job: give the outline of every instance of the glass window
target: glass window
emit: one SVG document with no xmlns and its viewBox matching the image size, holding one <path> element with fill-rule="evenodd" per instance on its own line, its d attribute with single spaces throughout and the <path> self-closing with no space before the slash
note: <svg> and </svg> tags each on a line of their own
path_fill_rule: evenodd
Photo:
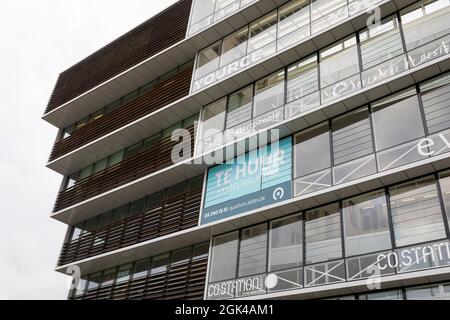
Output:
<svg viewBox="0 0 450 320">
<path fill-rule="evenodd" d="M 114 210 L 114 212 L 113 221 L 116 222 L 123 220 L 127 218 L 129 214 L 130 208 L 129 204 L 128 204 Z"/>
<path fill-rule="evenodd" d="M 224 66 L 246 55 L 247 48 L 248 32 L 248 26 L 242 29 L 223 39 L 222 46 L 222 52 L 220 60 L 220 66 Z"/>
<path fill-rule="evenodd" d="M 143 147 L 142 141 L 126 149 L 125 158 L 126 159 L 127 159 L 136 155 L 142 151 Z"/>
<path fill-rule="evenodd" d="M 67 178 L 67 184 L 66 189 L 67 189 L 71 188 L 76 185 L 77 181 L 79 180 L 80 172 L 78 172 L 74 174 Z"/>
<path fill-rule="evenodd" d="M 436 182 L 433 177 L 428 177 L 389 188 L 392 217 L 396 244 L 400 247 L 445 238 L 446 234 L 444 226 L 440 203 L 437 190 Z"/>
<path fill-rule="evenodd" d="M 117 278 L 116 283 L 119 283 L 128 281 L 130 278 L 132 268 L 132 264 L 129 264 L 119 267 L 117 274 Z"/>
<path fill-rule="evenodd" d="M 361 54 L 363 69 L 366 70 L 383 62 L 391 59 L 403 53 L 404 52 L 399 29 L 398 21 L 396 17 L 385 19 L 380 25 L 363 31 L 359 33 L 360 40 Z"/>
<path fill-rule="evenodd" d="M 284 105 L 284 70 L 282 70 L 256 82 L 254 110 L 254 117 L 273 111 L 280 107 Z"/>
<path fill-rule="evenodd" d="M 130 216 L 144 212 L 146 207 L 147 198 L 144 198 L 140 199 L 131 203 L 130 210 L 129 216 L 130 214 Z"/>
<path fill-rule="evenodd" d="M 415 94 L 415 90 L 410 90 L 392 96 L 373 104 L 373 118 L 375 135 L 375 139 L 377 150 L 382 150 L 423 136 L 424 134 L 420 112 L 419 102 Z"/>
<path fill-rule="evenodd" d="M 93 165 L 90 166 L 85 168 L 81 170 L 78 178 L 78 181 L 81 180 L 85 179 L 91 175 L 92 174 L 93 166 Z"/>
<path fill-rule="evenodd" d="M 303 249 L 302 245 L 303 239 L 303 233 L 302 216 L 298 214 L 290 217 L 277 220 L 270 223 L 270 232 L 269 237 L 270 241 L 269 254 L 269 271 L 275 271 L 297 267 L 301 266 L 303 259 Z"/>
<path fill-rule="evenodd" d="M 175 130 L 180 129 L 182 129 L 182 122 L 180 122 L 170 127 L 163 130 L 161 134 L 161 139 L 170 138 L 171 138 Z"/>
<path fill-rule="evenodd" d="M 239 252 L 239 269 L 238 276 L 242 277 L 259 274 L 266 272 L 267 244 L 267 224 L 263 224 L 242 230 Z"/>
<path fill-rule="evenodd" d="M 158 83 L 158 79 L 157 79 L 148 83 L 141 87 L 139 91 L 139 95 L 142 96 L 146 93 L 155 88 Z"/>
<path fill-rule="evenodd" d="M 207 258 L 209 253 L 209 242 L 207 242 L 202 244 L 194 246 L 192 260 L 196 260 L 203 259 Z"/>
<path fill-rule="evenodd" d="M 361 87 L 361 83 L 359 73 L 359 63 L 358 50 L 355 37 L 351 37 L 325 50 L 320 52 L 320 74 L 322 90 L 322 102 L 327 102 L 336 98 L 338 98 L 355 91 Z"/>
<path fill-rule="evenodd" d="M 447 0 L 438 0 L 428 1 L 421 1 L 417 4 L 411 6 L 404 10 L 401 14 L 403 28 L 407 49 L 408 50 L 414 49 L 450 33 L 450 25 L 448 24 L 450 12 L 450 2 Z M 413 65 L 417 65 L 415 60 L 416 56 L 413 54 Z"/>
<path fill-rule="evenodd" d="M 359 295 L 359 300 L 403 300 L 403 294 L 401 290 L 395 290 L 391 291 L 381 292 Z"/>
<path fill-rule="evenodd" d="M 92 274 L 89 278 L 89 280 L 87 288 L 89 290 L 91 290 L 99 288 L 100 284 L 102 280 L 102 272 L 100 272 L 98 273 Z"/>
<path fill-rule="evenodd" d="M 137 91 L 134 91 L 122 98 L 122 105 L 126 104 L 126 103 L 130 102 L 139 96 L 139 90 L 135 90 Z"/>
<path fill-rule="evenodd" d="M 90 116 L 90 122 L 92 122 L 99 119 L 105 115 L 105 108 L 102 108 L 102 109 L 94 113 Z"/>
<path fill-rule="evenodd" d="M 226 98 L 224 98 L 203 108 L 202 115 L 202 137 L 207 137 L 215 134 L 219 132 L 223 131 L 224 127 L 225 116 L 226 104 Z"/>
<path fill-rule="evenodd" d="M 450 128 L 450 74 L 445 74 L 445 75 L 426 83 L 422 84 L 420 87 L 423 107 L 429 134 L 433 134 Z"/>
<path fill-rule="evenodd" d="M 221 48 L 221 42 L 219 41 L 210 46 L 203 50 L 198 53 L 196 69 L 195 76 L 195 80 L 209 74 L 214 71 L 218 69 L 219 65 L 220 56 Z"/>
<path fill-rule="evenodd" d="M 165 273 L 167 272 L 167 267 L 169 263 L 169 258 L 170 258 L 169 254 L 165 254 L 158 256 L 154 257 L 152 262 L 150 274 L 152 275 L 156 274 Z"/>
<path fill-rule="evenodd" d="M 110 224 L 111 224 L 113 215 L 113 211 L 106 213 L 99 216 L 98 227 L 101 228 L 102 228 Z"/>
<path fill-rule="evenodd" d="M 411 288 L 406 289 L 406 299 L 409 300 L 449 300 L 450 296 L 447 288 L 449 285 L 429 285 L 431 286 L 426 286 Z"/>
<path fill-rule="evenodd" d="M 280 7 L 279 12 L 278 35 L 278 48 L 281 49 L 292 45 L 310 36 L 310 14 L 309 0 L 295 0 L 288 2 L 285 6 Z"/>
<path fill-rule="evenodd" d="M 360 196 L 343 201 L 344 235 L 345 233 L 345 250 L 346 256 L 351 256 L 380 251 L 391 248 L 392 247 L 389 226 L 386 198 L 384 192 L 380 191 Z"/>
<path fill-rule="evenodd" d="M 329 27 L 348 17 L 347 0 L 313 0 L 311 4 L 311 9 L 312 31 L 314 33 L 320 32 L 320 31 Z"/>
<path fill-rule="evenodd" d="M 446 172 L 440 174 L 439 177 L 439 181 L 443 200 L 446 213 L 448 221 L 450 221 L 450 171 L 446 171 Z"/>
<path fill-rule="evenodd" d="M 220 236 L 214 238 L 213 244 L 209 277 L 209 282 L 216 282 L 224 280 L 233 279 L 236 277 L 237 260 L 238 250 L 239 236 L 239 232 L 238 231 Z"/>
<path fill-rule="evenodd" d="M 98 173 L 99 172 L 107 168 L 108 158 L 106 158 L 94 164 L 94 166 L 92 174 Z"/>
<path fill-rule="evenodd" d="M 293 65 L 288 68 L 287 85 L 287 101 L 288 103 L 310 94 L 319 90 L 318 69 L 317 56 L 315 55 L 313 56 Z"/>
<path fill-rule="evenodd" d="M 253 22 L 250 26 L 250 38 L 248 42 L 248 52 L 252 52 L 258 49 L 260 49 L 271 43 L 275 45 L 277 29 L 277 12 L 276 10 Z"/>
<path fill-rule="evenodd" d="M 334 164 L 337 165 L 374 153 L 368 108 L 364 107 L 340 117 L 332 120 L 333 153 Z"/>
<path fill-rule="evenodd" d="M 133 275 L 133 279 L 141 278 L 143 277 L 147 277 L 149 269 L 150 269 L 150 264 L 151 260 L 149 259 L 145 259 L 143 260 L 137 261 L 134 266 Z"/>
<path fill-rule="evenodd" d="M 235 127 L 243 123 L 251 120 L 252 115 L 253 93 L 253 85 L 251 85 L 237 92 L 230 95 L 228 101 L 228 107 L 226 125 L 227 129 Z"/>
<path fill-rule="evenodd" d="M 331 186 L 331 175 L 330 136 L 328 122 L 307 130 L 295 136 L 295 144 L 294 149 L 295 165 L 294 170 L 295 178 L 300 178 L 295 181 L 295 189 L 297 195 L 316 191 Z"/>
<path fill-rule="evenodd" d="M 340 184 L 362 177 L 373 174 L 377 171 L 372 138 L 372 131 L 369 116 L 369 111 L 367 107 L 363 107 L 354 111 L 332 120 L 333 156 L 334 164 L 333 175 L 335 184 Z"/>
<path fill-rule="evenodd" d="M 82 222 L 73 227 L 71 239 L 71 241 L 77 240 L 79 238 L 83 231 L 84 222 Z"/>
<path fill-rule="evenodd" d="M 214 14 L 214 12 L 216 0 L 194 0 L 192 12 L 191 17 L 191 24 L 194 24 Z"/>
<path fill-rule="evenodd" d="M 333 204 L 305 212 L 305 229 L 306 263 L 310 264 L 342 258 L 341 225 L 340 212 L 338 203 Z"/>
<path fill-rule="evenodd" d="M 102 282 L 101 286 L 103 287 L 112 285 L 114 282 L 116 275 L 116 268 L 111 268 L 113 269 L 106 270 L 103 275 Z"/>
<path fill-rule="evenodd" d="M 125 151 L 123 150 L 121 150 L 110 157 L 109 161 L 108 166 L 109 167 L 113 166 L 119 163 L 123 160 Z"/>
<path fill-rule="evenodd" d="M 157 208 L 161 208 L 163 206 L 165 198 L 165 191 L 160 191 L 160 192 L 150 195 L 148 200 L 147 209 L 148 210 L 153 210 Z"/>
<path fill-rule="evenodd" d="M 188 263 L 190 259 L 191 255 L 191 248 L 186 248 L 182 249 L 172 252 L 171 261 L 171 265 L 184 263 Z"/>
<path fill-rule="evenodd" d="M 121 105 L 121 99 L 118 100 L 110 104 L 106 107 L 105 113 L 108 114 L 119 108 Z"/>
<path fill-rule="evenodd" d="M 90 116 L 87 116 L 87 117 L 77 122 L 76 125 L 75 130 L 77 130 L 87 125 L 89 121 Z"/>
<path fill-rule="evenodd" d="M 184 182 L 169 188 L 167 192 L 167 198 L 172 198 L 180 195 L 185 193 L 186 191 L 187 186 L 187 182 Z"/>
<path fill-rule="evenodd" d="M 98 217 L 94 217 L 86 221 L 86 223 L 84 227 L 86 232 L 94 232 L 97 227 Z"/>
<path fill-rule="evenodd" d="M 149 149 L 157 147 L 160 141 L 161 135 L 162 134 L 157 134 L 153 136 L 144 140 L 143 146 L 143 150 L 149 150 Z"/>
</svg>

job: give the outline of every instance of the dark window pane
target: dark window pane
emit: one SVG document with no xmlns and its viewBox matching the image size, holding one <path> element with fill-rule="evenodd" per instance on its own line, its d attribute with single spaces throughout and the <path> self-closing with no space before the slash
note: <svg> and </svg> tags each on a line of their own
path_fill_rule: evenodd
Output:
<svg viewBox="0 0 450 320">
<path fill-rule="evenodd" d="M 150 268 L 150 259 L 144 259 L 146 260 L 142 260 L 135 263 L 133 274 L 133 279 L 141 278 L 142 277 L 146 277 Z"/>
<path fill-rule="evenodd" d="M 163 255 L 157 256 L 153 258 L 152 264 L 151 266 L 151 270 L 150 274 L 152 275 L 160 273 L 164 273 L 167 272 L 167 268 L 169 261 L 169 254 L 165 254 Z"/>
</svg>

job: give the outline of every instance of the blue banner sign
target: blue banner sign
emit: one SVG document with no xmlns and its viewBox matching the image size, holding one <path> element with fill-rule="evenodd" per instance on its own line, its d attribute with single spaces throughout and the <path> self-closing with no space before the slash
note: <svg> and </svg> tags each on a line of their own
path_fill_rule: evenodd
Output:
<svg viewBox="0 0 450 320">
<path fill-rule="evenodd" d="M 208 172 L 206 191 L 200 224 L 206 224 L 279 202 L 292 198 L 292 137 L 288 137 L 275 144 L 260 148 L 237 158 L 231 163 L 227 163 L 213 167 Z"/>
</svg>

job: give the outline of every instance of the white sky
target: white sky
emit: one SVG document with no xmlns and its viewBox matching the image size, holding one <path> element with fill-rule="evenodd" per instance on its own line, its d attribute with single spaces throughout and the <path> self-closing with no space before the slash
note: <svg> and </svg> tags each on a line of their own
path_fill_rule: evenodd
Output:
<svg viewBox="0 0 450 320">
<path fill-rule="evenodd" d="M 68 278 L 54 271 L 66 229 L 65 225 L 49 218 L 61 181 L 62 177 L 45 167 L 57 132 L 56 128 L 45 122 L 41 118 L 59 73 L 139 24 L 176 1 L 172 0 L 147 1 L 143 0 L 79 0 L 75 1 L 47 0 L 2 0 L 0 14 L 0 154 L 0 299 L 66 299 Z"/>
</svg>

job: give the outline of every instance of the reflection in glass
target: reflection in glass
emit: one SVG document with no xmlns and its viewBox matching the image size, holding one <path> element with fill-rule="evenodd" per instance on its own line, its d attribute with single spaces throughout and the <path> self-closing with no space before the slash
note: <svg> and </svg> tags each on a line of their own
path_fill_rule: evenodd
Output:
<svg viewBox="0 0 450 320">
<path fill-rule="evenodd" d="M 396 244 L 399 247 L 445 238 L 446 234 L 437 189 L 436 183 L 433 177 L 428 177 L 389 188 L 391 211 Z"/>
<path fill-rule="evenodd" d="M 401 290 L 392 290 L 394 291 L 379 292 L 375 293 L 371 293 L 359 295 L 359 300 L 403 300 L 403 294 Z"/>
<path fill-rule="evenodd" d="M 236 60 L 244 56 L 245 56 L 247 48 L 248 30 L 248 26 L 242 29 L 225 38 L 224 39 L 222 45 L 222 54 L 220 58 L 220 66 L 224 66 L 231 62 Z"/>
<path fill-rule="evenodd" d="M 242 277 L 264 273 L 266 272 L 267 238 L 267 224 L 260 225 L 242 230 L 242 232 L 239 250 L 239 266 L 238 277 Z"/>
<path fill-rule="evenodd" d="M 305 212 L 305 229 L 306 263 L 309 264 L 336 259 L 342 257 L 341 227 L 339 205 L 338 203 Z"/>
<path fill-rule="evenodd" d="M 294 148 L 295 156 L 295 177 L 301 177 L 331 167 L 330 150 L 330 138 L 329 129 L 327 124 L 323 124 L 313 128 L 302 132 L 295 137 L 295 144 Z"/>
<path fill-rule="evenodd" d="M 389 227 L 386 199 L 384 192 L 375 192 L 373 193 L 345 200 L 343 202 L 344 231 L 345 237 L 345 250 L 346 256 L 351 256 L 379 251 L 392 248 Z"/>
<path fill-rule="evenodd" d="M 221 41 L 219 41 L 204 49 L 198 53 L 197 60 L 195 75 L 195 79 L 202 77 L 218 69 L 221 51 Z"/>
<path fill-rule="evenodd" d="M 302 222 L 302 215 L 296 215 L 281 219 L 271 222 L 270 227 L 270 232 L 269 237 L 270 241 L 269 254 L 269 271 L 274 271 L 292 268 L 301 266 L 303 253 L 302 248 L 303 229 Z"/>
<path fill-rule="evenodd" d="M 423 107 L 429 134 L 433 134 L 450 128 L 450 75 L 448 73 L 432 81 L 425 83 L 420 86 Z"/>
<path fill-rule="evenodd" d="M 258 49 L 260 49 L 269 44 L 273 42 L 274 43 L 276 39 L 277 29 L 277 11 L 275 10 L 252 23 L 250 26 L 250 38 L 248 42 L 248 51 L 249 53 Z"/>
<path fill-rule="evenodd" d="M 237 259 L 238 251 L 239 235 L 239 231 L 238 231 L 221 236 L 215 237 L 213 241 L 213 246 L 210 261 L 209 283 L 214 282 L 235 278 L 236 276 Z"/>
<path fill-rule="evenodd" d="M 309 0 L 295 0 L 289 2 L 279 9 L 278 37 L 278 50 L 288 47 L 310 36 Z"/>
</svg>

